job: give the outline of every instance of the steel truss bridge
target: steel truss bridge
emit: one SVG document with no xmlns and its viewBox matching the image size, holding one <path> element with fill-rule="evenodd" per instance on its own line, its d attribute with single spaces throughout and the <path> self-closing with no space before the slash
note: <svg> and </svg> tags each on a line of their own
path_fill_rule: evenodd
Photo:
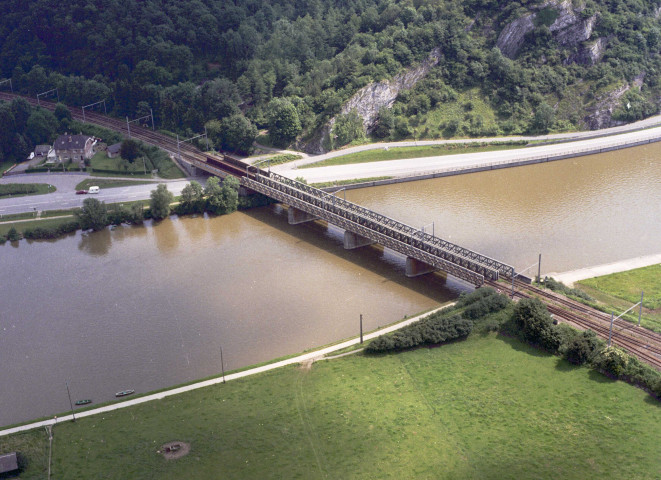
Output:
<svg viewBox="0 0 661 480">
<path fill-rule="evenodd" d="M 324 191 L 274 173 L 248 167 L 247 175 L 240 179 L 243 186 L 363 237 L 477 286 L 482 286 L 486 280 L 497 281 L 501 275 L 511 278 L 514 274 L 513 267 L 440 238 L 335 196 Z"/>
</svg>

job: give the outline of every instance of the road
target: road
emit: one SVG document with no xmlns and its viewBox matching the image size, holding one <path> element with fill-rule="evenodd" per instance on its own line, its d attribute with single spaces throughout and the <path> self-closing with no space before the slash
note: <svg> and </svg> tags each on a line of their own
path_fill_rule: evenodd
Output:
<svg viewBox="0 0 661 480">
<path fill-rule="evenodd" d="M 80 175 L 52 174 L 33 174 L 6 176 L 0 179 L 0 184 L 9 183 L 42 183 L 54 185 L 57 189 L 55 193 L 0 199 L 0 222 L 4 215 L 35 211 L 69 209 L 82 206 L 84 199 L 90 197 L 109 203 L 115 203 L 150 199 L 150 192 L 155 189 L 158 183 L 166 183 L 168 190 L 176 196 L 181 194 L 181 191 L 190 180 L 164 181 L 160 180 L 150 184 L 111 188 L 101 189 L 99 194 L 89 195 L 75 195 L 75 185 L 86 178 L 91 178 L 87 175 Z"/>
<path fill-rule="evenodd" d="M 577 156 L 635 144 L 639 142 L 654 141 L 661 138 L 661 126 L 647 129 L 583 140 L 510 150 L 409 159 L 300 169 L 295 168 L 303 161 L 284 164 L 272 167 L 272 171 L 291 178 L 302 177 L 311 183 L 378 177 L 399 177 L 418 176 L 451 170 L 460 170 L 501 165 L 535 159 L 567 155 Z"/>
</svg>

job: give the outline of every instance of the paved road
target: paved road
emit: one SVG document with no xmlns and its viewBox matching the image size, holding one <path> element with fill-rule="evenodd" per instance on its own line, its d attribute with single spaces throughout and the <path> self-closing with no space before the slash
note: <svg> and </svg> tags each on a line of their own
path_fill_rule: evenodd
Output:
<svg viewBox="0 0 661 480">
<path fill-rule="evenodd" d="M 67 209 L 81 206 L 85 198 L 92 197 L 107 203 L 116 203 L 125 201 L 146 200 L 150 199 L 150 193 L 158 183 L 166 183 L 169 191 L 176 195 L 180 195 L 182 189 L 190 180 L 183 180 L 169 181 L 159 180 L 150 184 L 101 189 L 98 195 L 76 195 L 74 189 L 76 184 L 86 178 L 91 178 L 87 175 L 33 174 L 7 176 L 0 179 L 0 183 L 45 183 L 55 185 L 58 191 L 49 194 L 0 199 L 0 222 L 3 215 L 34 211 Z"/>
<path fill-rule="evenodd" d="M 661 138 L 661 126 L 643 130 L 583 140 L 520 149 L 422 158 L 311 168 L 295 169 L 295 165 L 285 164 L 272 167 L 271 170 L 291 178 L 302 177 L 311 183 L 374 177 L 402 177 L 429 174 L 440 171 L 481 167 L 497 164 L 513 163 L 528 159 L 574 154 L 584 154 L 623 145 L 629 145 L 648 140 Z"/>
</svg>

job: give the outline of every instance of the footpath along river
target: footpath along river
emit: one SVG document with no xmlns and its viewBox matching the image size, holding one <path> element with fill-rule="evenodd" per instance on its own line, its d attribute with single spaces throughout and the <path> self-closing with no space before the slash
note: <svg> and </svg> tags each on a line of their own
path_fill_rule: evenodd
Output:
<svg viewBox="0 0 661 480">
<path fill-rule="evenodd" d="M 344 339 L 357 334 L 361 312 L 367 331 L 447 301 L 468 286 L 437 275 L 405 279 L 403 258 L 375 247 L 347 252 L 341 248 L 341 230 L 318 224 L 288 226 L 281 207 L 273 206 L 216 218 L 178 218 L 141 227 L 123 227 L 91 234 L 78 234 L 52 242 L 22 242 L 0 246 L 3 281 L 0 316 L 0 426 L 68 410 L 67 380 L 74 400 L 88 397 L 97 402 L 112 400 L 116 391 L 132 388 L 144 392 L 220 373 L 220 346 L 222 345 L 226 371 Z M 661 252 L 661 144 L 546 164 L 347 192 L 347 199 L 430 232 L 433 227 L 437 235 L 510 263 L 520 270 L 531 265 L 542 252 L 542 272 L 561 271 Z"/>
</svg>

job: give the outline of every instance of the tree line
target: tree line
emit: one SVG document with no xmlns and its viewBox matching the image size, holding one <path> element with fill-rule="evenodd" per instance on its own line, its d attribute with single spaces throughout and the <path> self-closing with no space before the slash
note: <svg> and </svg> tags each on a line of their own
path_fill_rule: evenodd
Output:
<svg viewBox="0 0 661 480">
<path fill-rule="evenodd" d="M 0 19 L 0 75 L 12 79 L 15 90 L 34 95 L 57 87 L 60 100 L 73 107 L 105 99 L 112 114 L 134 118 L 153 112 L 160 128 L 191 136 L 207 127 L 216 147 L 248 154 L 258 130 L 267 127 L 274 143 L 283 145 L 308 136 L 338 112 L 343 102 L 367 83 L 387 79 L 425 58 L 433 48 L 440 47 L 442 58 L 429 77 L 410 92 L 403 93 L 390 113 L 384 112 L 375 135 L 380 138 L 401 138 L 413 135 L 429 136 L 482 135 L 576 128 L 582 120 L 583 110 L 558 111 L 557 105 L 569 89 L 589 83 L 585 104 L 599 91 L 643 75 L 643 88 L 626 93 L 614 117 L 627 122 L 655 113 L 661 58 L 661 31 L 655 13 L 660 1 L 585 0 L 580 16 L 598 14 L 593 35 L 610 39 L 602 59 L 594 65 L 581 65 L 572 60 L 577 48 L 559 45 L 548 30 L 554 13 L 541 16 L 516 59 L 505 58 L 494 45 L 498 34 L 509 22 L 542 6 L 540 1 L 452 0 L 336 0 L 322 1 L 248 0 L 240 3 L 217 0 L 162 1 L 158 0 L 75 0 L 61 4 L 39 0 L 29 2 L 3 2 L 3 15 Z M 465 112 L 427 125 L 428 112 L 456 102 Z M 492 120 L 460 98 L 471 88 L 496 116 Z M 350 120 L 338 134 L 338 143 L 350 142 L 359 134 Z"/>
</svg>

